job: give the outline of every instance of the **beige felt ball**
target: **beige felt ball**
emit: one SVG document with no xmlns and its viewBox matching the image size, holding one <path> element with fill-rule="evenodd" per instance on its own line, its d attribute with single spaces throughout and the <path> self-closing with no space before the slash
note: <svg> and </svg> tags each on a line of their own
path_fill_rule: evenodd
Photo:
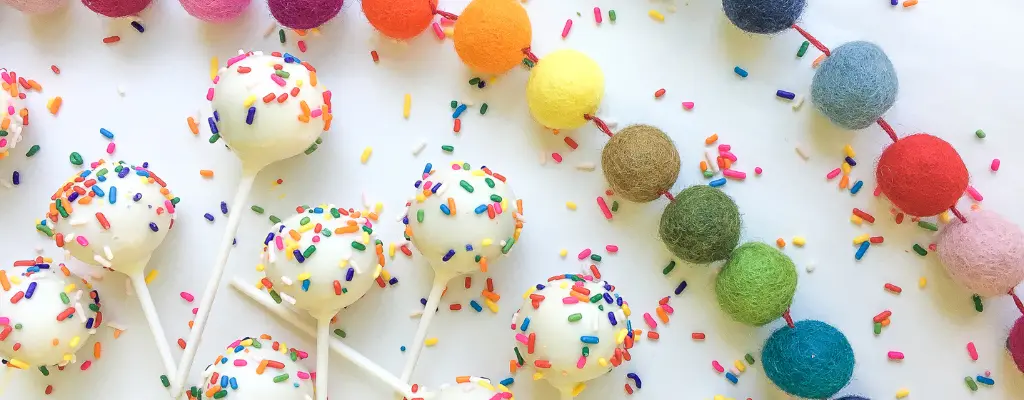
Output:
<svg viewBox="0 0 1024 400">
<path fill-rule="evenodd" d="M 581 52 L 566 49 L 554 52 L 543 58 L 532 68 L 527 85 L 527 100 L 530 111 L 535 120 L 550 129 L 575 129 L 587 123 L 585 115 L 594 115 L 601 101 L 604 90 L 604 74 L 596 62 Z"/>
</svg>

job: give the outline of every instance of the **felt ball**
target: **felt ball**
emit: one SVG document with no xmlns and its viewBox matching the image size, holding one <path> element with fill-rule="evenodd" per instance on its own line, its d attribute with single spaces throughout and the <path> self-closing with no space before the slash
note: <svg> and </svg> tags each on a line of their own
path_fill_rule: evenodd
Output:
<svg viewBox="0 0 1024 400">
<path fill-rule="evenodd" d="M 805 7 L 805 0 L 723 0 L 723 6 L 726 16 L 738 27 L 746 32 L 762 34 L 774 34 L 790 28 L 801 15 Z"/>
<path fill-rule="evenodd" d="M 739 242 L 741 220 L 738 208 L 734 201 L 720 190 L 706 185 L 696 185 L 687 188 L 677 194 L 674 200 L 667 205 L 661 217 L 659 235 L 670 251 L 684 261 L 703 264 L 727 258 Z"/>
<path fill-rule="evenodd" d="M 623 198 L 636 202 L 647 202 L 655 200 L 671 188 L 678 176 L 680 169 L 680 160 L 678 151 L 671 138 L 658 128 L 647 125 L 631 125 L 621 130 L 608 141 L 602 152 L 602 168 L 606 179 L 614 191 Z"/>
<path fill-rule="evenodd" d="M 527 100 L 531 114 L 537 122 L 551 129 L 574 129 L 588 123 L 583 115 L 596 113 L 604 92 L 604 75 L 597 63 L 583 53 L 567 49 L 554 52 L 545 57 L 532 68 L 527 85 Z"/>
<path fill-rule="evenodd" d="M 762 326 L 780 317 L 789 308 L 795 293 L 797 282 L 796 266 L 789 257 L 774 247 L 760 242 L 746 243 L 735 249 L 717 277 L 715 286 L 717 299 L 722 309 L 737 321 L 754 326 Z"/>
<path fill-rule="evenodd" d="M 906 213 L 914 216 L 925 217 L 937 215 L 954 205 L 963 194 L 968 186 L 969 176 L 966 166 L 958 153 L 950 144 L 939 138 L 929 134 L 919 133 L 902 138 L 885 149 L 877 162 L 876 171 L 876 180 L 882 193 L 896 206 Z"/>
<path fill-rule="evenodd" d="M 826 58 L 817 69 L 812 81 L 811 98 L 816 107 L 835 124 L 847 129 L 863 129 L 875 123 L 895 102 L 899 86 L 896 72 L 890 60 L 880 47 L 872 43 L 861 41 L 845 43 L 831 51 L 831 56 Z"/>
<path fill-rule="evenodd" d="M 311 29 L 319 27 L 333 18 L 340 12 L 343 4 L 343 0 L 268 0 L 268 5 L 272 15 L 281 24 L 289 28 L 296 29 Z"/>
<path fill-rule="evenodd" d="M 455 50 L 462 61 L 471 69 L 477 72 L 489 74 L 503 74 L 519 64 L 524 57 L 523 49 L 530 47 L 532 39 L 532 26 L 527 13 L 521 4 L 514 0 L 473 0 L 466 7 L 455 23 L 453 38 Z"/>
<path fill-rule="evenodd" d="M 136 15 L 146 8 L 151 2 L 151 0 L 82 0 L 83 4 L 92 11 L 105 16 L 113 18 L 118 18 Z"/>
<path fill-rule="evenodd" d="M 65 0 L 1 0 L 5 3 L 18 10 L 26 13 L 41 14 L 52 12 L 64 6 L 68 2 Z"/>
<path fill-rule="evenodd" d="M 438 0 L 362 0 L 362 9 L 370 24 L 387 37 L 402 40 L 411 39 L 426 30 L 432 21 Z"/>
<path fill-rule="evenodd" d="M 961 285 L 982 296 L 993 296 L 1005 294 L 1024 280 L 1024 232 L 1015 224 L 992 211 L 983 210 L 968 215 L 966 224 L 956 218 L 945 226 L 939 236 L 937 243 L 939 259 L 950 276 Z"/>
<path fill-rule="evenodd" d="M 234 19 L 241 15 L 250 4 L 252 0 L 180 0 L 180 3 L 187 12 L 194 17 L 204 21 L 216 23 L 226 22 Z"/>
<path fill-rule="evenodd" d="M 1007 339 L 1006 346 L 1017 368 L 1022 372 L 1024 372 L 1024 317 L 1020 317 L 1015 323 L 1011 330 Z"/>
<path fill-rule="evenodd" d="M 762 353 L 762 364 L 768 378 L 783 391 L 791 395 L 811 399 L 828 399 L 848 384 L 853 374 L 855 359 L 852 347 L 843 333 L 834 327 L 821 321 L 806 320 L 797 322 L 793 328 L 786 326 L 779 328 L 766 340 Z"/>
</svg>

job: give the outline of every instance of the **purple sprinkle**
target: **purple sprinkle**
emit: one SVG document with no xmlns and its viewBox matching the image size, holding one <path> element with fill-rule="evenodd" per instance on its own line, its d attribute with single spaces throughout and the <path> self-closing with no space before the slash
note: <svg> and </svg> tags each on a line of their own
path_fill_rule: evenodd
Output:
<svg viewBox="0 0 1024 400">
<path fill-rule="evenodd" d="M 391 285 L 394 285 L 398 283 L 398 281 L 397 277 L 393 277 L 387 282 Z"/>
<path fill-rule="evenodd" d="M 142 194 L 140 193 L 136 193 L 133 197 L 133 201 L 137 202 L 141 200 L 142 198 Z"/>
<path fill-rule="evenodd" d="M 603 294 L 604 300 L 607 302 L 605 303 L 611 304 L 615 301 L 614 300 L 609 293 L 608 294 L 607 292 Z"/>
<path fill-rule="evenodd" d="M 857 164 L 857 162 L 852 158 L 848 156 L 846 158 L 845 156 L 845 161 L 851 166 L 856 166 Z"/>
<path fill-rule="evenodd" d="M 211 131 L 214 135 L 219 133 L 219 131 L 213 117 L 209 117 L 208 120 L 211 130 Z"/>
<path fill-rule="evenodd" d="M 143 163 L 142 168 L 147 168 L 149 167 L 149 163 L 148 161 Z"/>
<path fill-rule="evenodd" d="M 347 269 L 346 276 L 345 280 L 351 282 L 354 276 L 354 268 L 351 267 Z"/>
<path fill-rule="evenodd" d="M 455 250 L 451 249 L 443 256 L 442 260 L 445 262 L 449 261 L 455 254 Z"/>
<path fill-rule="evenodd" d="M 228 212 L 228 207 L 226 203 L 222 201 L 220 204 L 220 208 L 222 213 L 226 215 Z"/>
<path fill-rule="evenodd" d="M 687 286 L 687 282 L 684 280 L 676 287 L 674 291 L 675 295 L 678 295 L 682 293 Z"/>
<path fill-rule="evenodd" d="M 76 202 L 75 201 L 79 196 L 80 195 L 76 192 L 72 192 L 68 197 L 68 201 L 72 203 Z"/>
<path fill-rule="evenodd" d="M 213 215 L 209 213 L 205 213 L 204 216 L 208 221 L 214 221 L 214 217 Z"/>
<path fill-rule="evenodd" d="M 632 373 L 627 373 L 627 378 L 632 379 L 635 383 L 636 388 L 639 389 L 642 387 L 642 383 L 640 377 L 635 373 L 630 372 Z"/>
<path fill-rule="evenodd" d="M 273 232 L 269 232 L 265 240 L 264 245 L 269 245 L 274 238 L 275 238 L 275 234 Z"/>
<path fill-rule="evenodd" d="M 159 230 L 159 228 L 157 224 L 153 222 L 150 222 L 149 225 L 150 229 L 154 232 L 158 232 Z"/>
<path fill-rule="evenodd" d="M 247 124 L 252 125 L 253 122 L 256 109 L 255 107 L 250 107 L 247 114 L 246 121 Z"/>
<path fill-rule="evenodd" d="M 118 178 L 124 178 L 130 173 L 130 169 L 126 168 L 122 168 L 118 173 Z"/>
<path fill-rule="evenodd" d="M 26 290 L 25 297 L 27 299 L 31 299 L 35 291 L 37 286 L 37 282 L 31 282 L 29 285 L 28 289 Z"/>
<path fill-rule="evenodd" d="M 425 298 L 421 298 L 420 301 L 421 304 L 425 306 L 427 303 L 427 299 Z"/>
<path fill-rule="evenodd" d="M 132 21 L 131 24 L 132 27 L 136 29 L 139 33 L 143 33 L 145 32 L 145 28 L 138 22 L 136 21 Z"/>
<path fill-rule="evenodd" d="M 303 263 L 305 260 L 305 258 L 300 251 L 296 249 L 297 250 L 293 250 L 293 254 L 295 258 L 299 263 Z"/>
<path fill-rule="evenodd" d="M 12 180 L 14 185 L 19 185 L 20 183 L 20 175 L 19 171 L 14 171 L 13 173 Z"/>
<path fill-rule="evenodd" d="M 218 122 L 220 121 L 219 112 L 215 110 L 214 109 L 213 116 L 214 114 L 214 119 Z"/>
<path fill-rule="evenodd" d="M 92 329 L 93 327 L 94 320 L 93 318 L 89 318 L 86 323 L 85 325 L 87 329 Z"/>
<path fill-rule="evenodd" d="M 617 321 L 613 312 L 608 312 L 608 318 L 610 322 L 613 326 L 617 325 Z"/>
</svg>

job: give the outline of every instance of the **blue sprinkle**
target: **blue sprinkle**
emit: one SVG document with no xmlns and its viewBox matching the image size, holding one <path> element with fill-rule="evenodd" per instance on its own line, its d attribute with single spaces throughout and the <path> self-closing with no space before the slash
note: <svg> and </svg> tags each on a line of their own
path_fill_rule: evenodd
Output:
<svg viewBox="0 0 1024 400">
<path fill-rule="evenodd" d="M 747 71 L 742 68 L 738 66 L 734 66 L 734 72 L 741 77 L 745 78 L 749 75 Z"/>
<path fill-rule="evenodd" d="M 36 266 L 33 266 L 26 269 L 26 273 L 36 273 L 40 271 L 40 268 Z"/>
<path fill-rule="evenodd" d="M 269 232 L 265 240 L 264 245 L 269 245 L 270 242 L 275 238 L 275 234 L 273 232 Z M 212 221 L 212 217 L 208 218 Z M 206 214 L 209 215 L 211 214 Z"/>
<path fill-rule="evenodd" d="M 626 319 L 628 320 L 626 321 L 627 329 L 627 336 L 631 337 L 629 338 L 634 338 L 634 332 L 632 327 L 631 320 Z"/>
<path fill-rule="evenodd" d="M 475 300 L 471 300 L 470 302 L 470 306 L 476 311 L 478 312 L 482 312 L 482 306 Z"/>
<path fill-rule="evenodd" d="M 851 194 L 856 194 L 859 192 L 863 185 L 863 181 L 859 180 L 853 185 L 853 186 L 850 190 Z"/>
<path fill-rule="evenodd" d="M 406 350 L 406 345 L 405 347 L 404 345 L 400 347 L 400 351 L 405 352 Z"/>
<path fill-rule="evenodd" d="M 501 385 L 506 386 L 506 387 L 511 385 L 514 383 L 514 379 L 511 377 L 509 377 L 499 382 Z"/>
<path fill-rule="evenodd" d="M 451 211 L 449 207 L 445 204 L 441 204 L 440 206 L 440 210 L 446 215 L 451 215 Z"/>
<path fill-rule="evenodd" d="M 19 171 L 15 171 L 13 172 L 12 181 L 14 185 L 19 185 L 20 183 L 20 175 Z"/>
<path fill-rule="evenodd" d="M 305 258 L 300 251 L 296 249 L 297 250 L 293 250 L 293 254 L 295 258 L 299 263 L 303 263 L 305 260 Z"/>
<path fill-rule="evenodd" d="M 214 221 L 214 217 L 213 215 L 209 213 L 205 213 L 204 216 L 208 221 Z M 269 243 L 269 239 L 265 244 Z M 273 234 L 274 233 L 271 233 L 271 237 Z"/>
<path fill-rule="evenodd" d="M 93 318 L 89 318 L 86 323 L 85 325 L 87 329 L 91 329 L 93 328 L 94 320 Z"/>
<path fill-rule="evenodd" d="M 235 353 L 238 353 L 244 350 L 244 346 L 240 345 L 239 345 L 234 348 Z"/>
<path fill-rule="evenodd" d="M 108 200 L 110 204 L 114 204 L 116 203 L 117 195 L 117 190 L 116 186 L 111 186 L 110 189 L 109 193 Z"/>
<path fill-rule="evenodd" d="M 31 299 L 35 291 L 37 286 L 37 282 L 31 282 L 27 290 L 26 289 L 25 298 L 27 299 Z"/>
<path fill-rule="evenodd" d="M 223 214 L 227 215 L 228 211 L 228 207 L 226 203 L 222 201 L 220 204 L 220 210 L 221 210 Z"/>
<path fill-rule="evenodd" d="M 870 246 L 870 242 L 868 241 L 864 241 L 860 246 L 857 251 L 855 255 L 855 259 L 857 260 L 861 260 L 861 259 L 869 247 Z"/>
<path fill-rule="evenodd" d="M 246 122 L 248 125 L 252 125 L 254 118 L 256 110 L 256 108 L 251 106 L 248 110 L 246 118 Z"/>
<path fill-rule="evenodd" d="M 97 197 L 104 197 L 105 193 L 98 185 L 93 185 L 91 189 L 95 193 Z"/>
<path fill-rule="evenodd" d="M 642 387 L 642 383 L 640 377 L 635 373 L 628 373 L 626 378 L 629 378 L 633 380 L 637 389 L 639 389 Z"/>
<path fill-rule="evenodd" d="M 455 254 L 455 250 L 451 249 L 443 256 L 442 260 L 445 262 L 449 261 Z"/>
<path fill-rule="evenodd" d="M 687 286 L 687 282 L 684 280 L 675 288 L 674 293 L 675 295 L 679 295 L 684 291 Z"/>
<path fill-rule="evenodd" d="M 479 206 L 475 208 L 474 212 L 477 214 L 481 214 L 487 211 L 487 206 L 482 204 L 482 205 Z"/>
<path fill-rule="evenodd" d="M 580 338 L 581 342 L 589 344 L 598 344 L 599 342 L 599 338 L 595 336 L 581 336 Z"/>
<path fill-rule="evenodd" d="M 41 269 L 49 269 L 50 267 L 50 265 L 49 264 L 41 263 L 39 264 L 35 264 L 34 268 Z"/>
<path fill-rule="evenodd" d="M 621 297 L 617 297 L 616 300 L 617 305 L 620 307 L 623 305 L 623 299 Z"/>
<path fill-rule="evenodd" d="M 140 23 L 136 21 L 132 21 L 131 24 L 132 27 L 136 29 L 139 33 L 143 33 L 145 32 L 145 28 Z"/>
<path fill-rule="evenodd" d="M 148 160 L 147 162 L 144 162 L 142 166 L 144 168 L 148 168 L 149 166 Z"/>
<path fill-rule="evenodd" d="M 211 130 L 211 131 L 214 135 L 219 133 L 219 131 L 213 117 L 209 117 L 208 120 Z"/>
<path fill-rule="evenodd" d="M 781 90 L 777 90 L 776 95 L 778 97 L 787 99 L 792 100 L 796 97 L 794 93 L 783 90 L 779 89 Z"/>
<path fill-rule="evenodd" d="M 398 283 L 398 279 L 397 277 L 393 277 L 388 281 L 389 285 L 394 285 Z"/>
<path fill-rule="evenodd" d="M 141 200 L 142 198 L 142 194 L 140 193 L 136 193 L 133 197 L 133 201 L 137 202 Z"/>
<path fill-rule="evenodd" d="M 986 385 L 994 385 L 994 380 L 988 377 L 982 376 L 980 375 L 976 377 L 977 381 Z"/>
<path fill-rule="evenodd" d="M 453 113 L 452 118 L 459 118 L 462 113 L 468 108 L 465 104 L 460 104 Z"/>
<path fill-rule="evenodd" d="M 84 172 L 79 175 L 83 178 L 86 178 L 91 175 L 92 171 L 91 170 L 82 171 Z"/>
<path fill-rule="evenodd" d="M 614 312 L 608 312 L 608 318 L 611 324 L 611 325 L 616 326 L 617 324 L 617 320 L 615 317 Z"/>
<path fill-rule="evenodd" d="M 423 174 L 428 174 L 432 169 L 432 164 L 430 163 L 426 163 L 425 168 L 424 166 Z"/>
<path fill-rule="evenodd" d="M 303 279 L 301 287 L 304 292 L 308 292 L 310 286 L 310 282 L 312 282 L 308 279 L 304 280 Z"/>
<path fill-rule="evenodd" d="M 404 215 L 402 222 L 404 223 L 402 224 L 408 225 L 409 223 L 409 219 L 407 214 L 405 217 Z"/>
<path fill-rule="evenodd" d="M 346 281 L 350 282 L 353 278 L 355 273 L 354 268 L 350 267 L 349 267 L 346 273 Z"/>
<path fill-rule="evenodd" d="M 427 303 L 427 299 L 423 298 L 421 298 L 420 301 L 421 305 L 424 305 L 424 307 Z"/>
<path fill-rule="evenodd" d="M 734 384 L 736 384 L 739 382 L 738 381 L 737 377 L 730 372 L 726 372 L 725 377 Z"/>
<path fill-rule="evenodd" d="M 144 169 L 137 169 L 136 171 L 136 175 L 144 177 L 149 177 L 149 175 L 150 175 L 148 171 Z"/>
<path fill-rule="evenodd" d="M 726 184 L 726 179 L 724 178 L 720 178 L 709 182 L 709 186 L 714 187 L 718 187 L 722 186 Z"/>
<path fill-rule="evenodd" d="M 114 134 L 108 130 L 104 128 L 100 128 L 100 133 L 105 137 L 109 139 L 114 139 Z"/>
<path fill-rule="evenodd" d="M 542 284 L 536 284 L 535 286 L 537 290 L 541 290 L 545 289 L 546 286 Z"/>
<path fill-rule="evenodd" d="M 846 158 L 845 156 L 845 161 L 851 166 L 856 166 L 857 164 L 857 162 L 852 158 L 848 156 Z"/>
<path fill-rule="evenodd" d="M 323 214 L 324 210 L 322 207 L 316 207 L 313 209 L 313 213 L 316 214 Z"/>
<path fill-rule="evenodd" d="M 606 302 L 606 303 L 611 304 L 615 301 L 614 300 L 609 293 L 605 292 L 603 295 L 603 297 Z"/>
<path fill-rule="evenodd" d="M 530 318 L 528 317 L 527 316 L 521 324 L 520 329 L 520 330 L 524 332 L 526 332 L 530 324 Z"/>
<path fill-rule="evenodd" d="M 153 222 L 150 222 L 149 225 L 150 229 L 154 232 L 158 232 L 159 230 L 159 228 L 157 224 Z"/>
<path fill-rule="evenodd" d="M 229 379 L 228 376 L 224 375 L 222 375 L 221 378 L 220 383 L 222 387 L 227 387 L 229 383 Z"/>
<path fill-rule="evenodd" d="M 235 377 L 231 377 L 229 381 L 229 384 L 233 391 L 238 389 L 238 386 L 237 381 Z"/>
</svg>

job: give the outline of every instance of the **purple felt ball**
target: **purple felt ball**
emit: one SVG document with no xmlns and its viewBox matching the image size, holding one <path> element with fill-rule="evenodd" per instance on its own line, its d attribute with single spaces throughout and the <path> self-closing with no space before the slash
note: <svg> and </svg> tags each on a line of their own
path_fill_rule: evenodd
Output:
<svg viewBox="0 0 1024 400">
<path fill-rule="evenodd" d="M 275 19 L 281 24 L 289 28 L 296 29 L 311 29 L 319 27 L 333 18 L 340 12 L 343 4 L 343 0 L 268 0 L 268 5 L 271 12 Z"/>
</svg>

